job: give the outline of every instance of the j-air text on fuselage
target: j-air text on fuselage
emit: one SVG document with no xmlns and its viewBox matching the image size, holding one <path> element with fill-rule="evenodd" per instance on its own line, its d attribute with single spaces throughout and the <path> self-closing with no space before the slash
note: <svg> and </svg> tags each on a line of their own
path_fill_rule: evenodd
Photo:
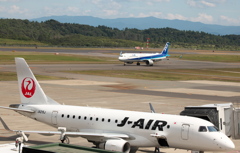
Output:
<svg viewBox="0 0 240 153">
<path fill-rule="evenodd" d="M 45 135 L 51 135 L 55 134 L 60 135 L 60 140 L 63 142 L 67 141 L 72 136 L 76 137 L 77 136 L 82 137 L 93 143 L 96 147 L 109 150 L 121 152 L 134 152 L 140 147 L 164 147 L 197 151 L 222 151 L 234 149 L 236 147 L 231 140 L 225 135 L 217 130 L 212 123 L 202 119 L 187 116 L 173 115 L 154 113 L 155 111 L 151 105 L 151 109 L 152 113 L 120 110 L 99 108 L 65 105 L 61 105 L 47 96 L 45 94 L 26 62 L 23 58 L 15 58 L 18 80 L 21 102 L 21 104 L 13 104 L 8 107 L 0 106 L 0 108 L 9 109 L 40 122 L 56 127 L 59 130 L 53 131 L 30 131 L 22 129 L 16 130 L 11 130 L 4 121 L 0 117 L 0 120 L 5 128 L 10 131 L 20 131 L 24 133 L 37 133 Z"/>
<path fill-rule="evenodd" d="M 134 64 L 132 63 L 137 62 L 137 65 L 140 65 L 140 62 L 143 62 L 147 64 L 145 65 L 152 66 L 153 66 L 153 63 L 156 62 L 160 61 L 167 58 L 167 57 L 171 55 L 168 54 L 168 49 L 170 44 L 171 43 L 167 42 L 161 53 L 123 53 L 121 52 L 119 57 L 119 61 L 124 62 L 124 67 L 127 64 Z"/>
</svg>

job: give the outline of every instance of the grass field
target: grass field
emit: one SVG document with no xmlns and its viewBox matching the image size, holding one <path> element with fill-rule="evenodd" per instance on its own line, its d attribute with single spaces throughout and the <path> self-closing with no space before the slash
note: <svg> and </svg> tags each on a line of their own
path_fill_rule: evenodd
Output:
<svg viewBox="0 0 240 153">
<path fill-rule="evenodd" d="M 164 80 L 175 81 L 196 80 L 208 80 L 221 81 L 240 82 L 240 68 L 238 69 L 206 69 L 202 70 L 196 69 L 168 69 L 163 71 L 161 70 L 144 70 L 140 71 L 136 70 L 137 71 L 127 70 L 99 70 L 79 71 L 67 71 L 67 72 L 79 74 L 97 75 L 102 76 L 107 76 L 125 78 L 141 79 L 152 80 Z"/>
<path fill-rule="evenodd" d="M 20 40 L 8 39 L 0 38 L 0 45 L 30 45 L 35 46 L 33 45 L 42 46 L 46 46 L 47 44 L 42 43 L 35 41 L 27 40 L 29 41 Z"/>
<path fill-rule="evenodd" d="M 92 63 L 96 64 L 101 63 L 101 64 L 106 63 L 116 63 L 117 60 L 116 59 L 100 57 L 89 56 L 85 56 L 69 54 L 62 54 L 56 55 L 52 53 L 48 53 L 32 52 L 16 52 L 14 51 L 10 52 L 0 51 L 0 64 L 14 64 L 14 58 L 17 57 L 21 57 L 28 61 L 28 63 L 43 64 L 47 64 L 52 63 L 50 64 L 65 63 L 70 63 L 68 64 L 75 63 L 81 63 L 88 64 Z"/>
<path fill-rule="evenodd" d="M 17 76 L 15 72 L 0 72 L 0 81 L 17 81 Z M 35 77 L 39 80 L 65 80 L 68 78 L 59 77 L 47 76 L 39 75 L 35 75 Z"/>
<path fill-rule="evenodd" d="M 208 55 L 202 54 L 183 54 L 185 55 L 178 54 L 174 54 L 169 57 L 173 56 L 171 57 L 173 58 L 179 58 L 183 60 L 187 60 L 204 61 L 221 62 L 236 63 L 240 63 L 240 55 L 220 55 L 206 54 Z"/>
<path fill-rule="evenodd" d="M 240 82 L 240 69 L 206 69 L 202 70 L 196 69 L 168 69 L 163 71 L 149 70 L 135 71 L 131 71 L 117 70 L 119 71 L 111 70 L 88 71 L 84 71 L 70 72 L 72 73 L 87 74 L 94 75 L 109 76 L 116 77 L 131 78 L 153 80 L 210 80 L 229 81 Z M 56 55 L 52 53 L 30 52 L 3 51 L 0 51 L 0 64 L 14 64 L 14 57 L 22 57 L 26 59 L 29 64 L 58 64 L 62 63 L 75 64 L 75 63 L 80 64 L 106 64 L 121 63 L 117 59 L 113 58 L 109 58 L 90 56 L 86 56 L 70 54 L 62 54 Z M 240 63 L 240 56 L 236 55 L 215 55 L 209 54 L 211 55 L 199 54 L 188 54 L 181 56 L 181 54 L 173 54 L 169 57 L 173 58 L 177 58 L 185 60 L 197 60 L 219 62 L 234 62 Z M 2 72 L 0 75 L 0 81 L 16 80 L 16 74 L 8 72 Z M 61 78 L 55 78 L 44 76 L 38 76 L 40 80 L 43 79 L 63 79 Z"/>
</svg>

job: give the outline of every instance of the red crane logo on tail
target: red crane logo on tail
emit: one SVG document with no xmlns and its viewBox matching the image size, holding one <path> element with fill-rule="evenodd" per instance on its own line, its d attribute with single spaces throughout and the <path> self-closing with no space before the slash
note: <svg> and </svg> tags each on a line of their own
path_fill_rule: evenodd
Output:
<svg viewBox="0 0 240 153">
<path fill-rule="evenodd" d="M 26 79 L 23 79 L 21 86 L 22 94 L 27 98 L 31 98 L 34 94 L 36 89 L 36 85 L 33 79 L 28 77 L 24 78 Z"/>
</svg>

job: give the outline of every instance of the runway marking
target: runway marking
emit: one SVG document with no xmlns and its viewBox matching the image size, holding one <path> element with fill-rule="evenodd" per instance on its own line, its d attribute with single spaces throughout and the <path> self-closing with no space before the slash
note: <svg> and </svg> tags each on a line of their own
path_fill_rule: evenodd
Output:
<svg viewBox="0 0 240 153">
<path fill-rule="evenodd" d="M 149 89 L 147 90 L 156 91 L 162 91 L 166 92 L 179 93 L 183 93 L 191 95 L 192 94 L 201 95 L 216 96 L 227 97 L 240 96 L 240 93 L 238 92 L 221 91 L 209 90 L 195 89 L 179 88 L 170 88 L 166 89 Z"/>
<path fill-rule="evenodd" d="M 121 83 L 109 82 L 103 82 L 97 81 L 81 80 L 55 80 L 51 81 L 38 81 L 41 83 L 49 84 L 64 85 L 74 86 L 87 85 L 114 85 L 119 84 Z"/>
<path fill-rule="evenodd" d="M 205 84 L 214 85 L 218 85 L 233 86 L 239 86 L 240 88 L 240 83 L 233 82 L 229 82 L 215 81 L 200 80 L 190 80 L 188 81 L 178 81 L 181 82 L 190 83 Z"/>
</svg>

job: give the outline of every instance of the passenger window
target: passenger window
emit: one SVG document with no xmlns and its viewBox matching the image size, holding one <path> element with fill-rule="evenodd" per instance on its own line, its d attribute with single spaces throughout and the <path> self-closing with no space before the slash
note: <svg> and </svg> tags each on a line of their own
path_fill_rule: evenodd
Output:
<svg viewBox="0 0 240 153">
<path fill-rule="evenodd" d="M 207 132 L 207 128 L 204 126 L 200 126 L 199 128 L 199 132 Z"/>
<path fill-rule="evenodd" d="M 67 115 L 67 118 L 69 118 L 69 115 Z"/>
<path fill-rule="evenodd" d="M 90 120 L 92 120 L 92 117 L 90 117 Z"/>
<path fill-rule="evenodd" d="M 110 122 L 110 119 L 108 119 L 108 122 Z"/>
<path fill-rule="evenodd" d="M 102 118 L 102 122 L 104 122 L 104 118 Z"/>
<path fill-rule="evenodd" d="M 62 114 L 62 119 L 64 116 L 64 114 Z"/>
<path fill-rule="evenodd" d="M 75 115 L 73 115 L 73 120 L 75 117 Z"/>
<path fill-rule="evenodd" d="M 96 121 L 98 121 L 98 118 L 96 118 Z"/>
<path fill-rule="evenodd" d="M 84 119 L 85 120 L 88 118 L 85 116 Z"/>
<path fill-rule="evenodd" d="M 81 116 L 79 116 L 78 119 L 81 119 Z"/>
</svg>

